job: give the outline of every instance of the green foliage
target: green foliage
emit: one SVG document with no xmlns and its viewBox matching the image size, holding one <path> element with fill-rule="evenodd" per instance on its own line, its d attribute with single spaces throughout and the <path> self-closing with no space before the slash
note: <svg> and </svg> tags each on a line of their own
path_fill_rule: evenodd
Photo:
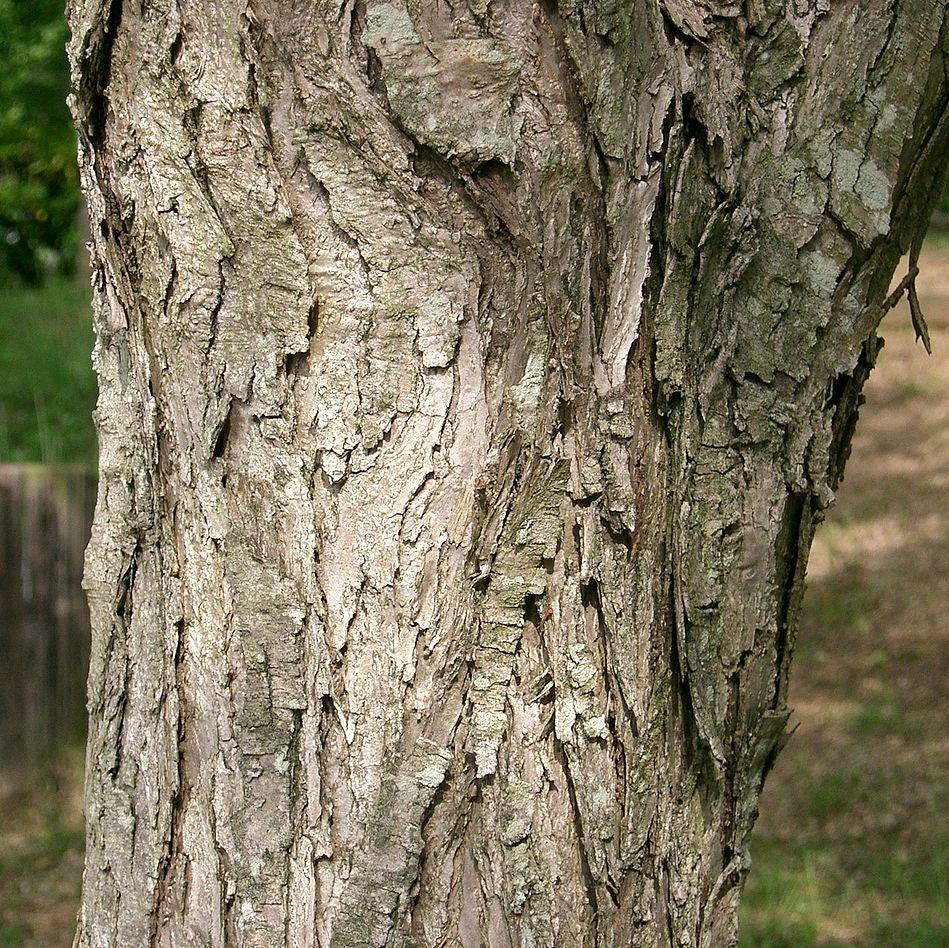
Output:
<svg viewBox="0 0 949 948">
<path fill-rule="evenodd" d="M 79 200 L 75 139 L 66 102 L 69 80 L 65 48 L 67 33 L 62 0 L 0 0 L 0 281 L 22 280 L 36 283 L 52 270 L 68 271 L 74 263 L 78 237 L 76 223 Z"/>
<path fill-rule="evenodd" d="M 92 464 L 95 456 L 95 438 L 91 415 L 95 402 L 96 385 L 90 358 L 92 339 L 89 289 L 81 289 L 72 282 L 59 277 L 40 287 L 12 287 L 0 294 L 0 460 Z"/>
</svg>

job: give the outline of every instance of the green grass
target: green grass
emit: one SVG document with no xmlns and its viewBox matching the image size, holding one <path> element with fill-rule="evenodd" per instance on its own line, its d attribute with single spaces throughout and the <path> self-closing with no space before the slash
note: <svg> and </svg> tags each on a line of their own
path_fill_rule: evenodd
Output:
<svg viewBox="0 0 949 948">
<path fill-rule="evenodd" d="M 902 855 L 886 851 L 881 841 L 871 838 L 842 841 L 812 841 L 795 845 L 784 841 L 769 841 L 753 850 L 754 863 L 742 904 L 743 920 L 740 945 L 746 948 L 833 948 L 845 945 L 910 946 L 917 948 L 941 948 L 949 943 L 946 886 L 946 857 L 937 848 Z M 842 929 L 838 934 L 827 930 L 835 925 Z"/>
<path fill-rule="evenodd" d="M 4 948 L 19 948 L 20 945 L 24 944 L 29 936 L 30 932 L 26 925 L 21 922 L 14 922 L 10 924 L 0 924 L 0 945 Z"/>
<path fill-rule="evenodd" d="M 95 404 L 96 385 L 90 358 L 92 343 L 90 291 L 63 279 L 38 287 L 4 288 L 0 293 L 0 461 L 95 464 L 95 437 L 91 414 Z"/>
<path fill-rule="evenodd" d="M 65 945 L 69 943 L 78 897 L 84 832 L 78 801 L 78 790 L 81 783 L 83 753 L 80 746 L 67 746 L 38 770 L 26 786 L 0 800 L 0 948 L 14 948 Z M 51 929 L 50 916 L 57 920 Z"/>
<path fill-rule="evenodd" d="M 913 729 L 910 722 L 906 721 L 894 696 L 888 695 L 864 702 L 849 722 L 849 726 L 856 735 L 868 738 L 883 737 L 893 734 L 908 736 L 912 736 Z"/>
<path fill-rule="evenodd" d="M 932 226 L 928 232 L 926 238 L 926 244 L 931 247 L 941 249 L 949 248 L 949 230 L 940 227 Z M 945 213 L 949 212 L 949 207 L 943 212 Z"/>
<path fill-rule="evenodd" d="M 806 748 L 788 748 L 793 776 L 780 791 L 795 800 L 793 821 L 761 828 L 752 842 L 752 866 L 742 904 L 741 948 L 834 948 L 869 945 L 897 948 L 941 948 L 949 943 L 949 832 L 940 817 L 947 803 L 945 790 L 916 800 L 916 778 L 891 763 L 883 752 L 860 755 L 856 748 L 879 747 L 878 739 L 899 732 L 909 742 L 921 740 L 917 729 L 910 727 L 906 709 L 887 694 L 865 703 L 845 725 L 853 751 L 840 751 L 843 760 L 822 760 Z"/>
<path fill-rule="evenodd" d="M 815 582 L 807 588 L 807 606 L 812 623 L 826 634 L 847 631 L 867 632 L 872 628 L 874 614 L 882 598 L 882 592 L 872 586 L 859 566 L 853 565 L 831 581 Z"/>
<path fill-rule="evenodd" d="M 80 827 L 62 825 L 59 812 L 50 815 L 51 825 L 27 835 L 12 848 L 0 856 L 0 948 L 17 948 L 31 942 L 37 890 L 53 891 L 58 901 L 65 895 L 72 908 L 79 883 L 75 858 L 82 850 L 84 833 Z M 74 858 L 72 862 L 65 861 L 71 854 Z"/>
<path fill-rule="evenodd" d="M 917 379 L 901 380 L 896 387 L 900 400 L 909 400 L 926 394 L 927 390 L 927 386 Z"/>
</svg>

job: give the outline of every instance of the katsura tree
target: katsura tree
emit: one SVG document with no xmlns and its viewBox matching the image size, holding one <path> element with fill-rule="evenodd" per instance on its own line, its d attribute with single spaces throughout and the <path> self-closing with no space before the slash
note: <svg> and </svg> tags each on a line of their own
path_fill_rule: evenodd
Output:
<svg viewBox="0 0 949 948">
<path fill-rule="evenodd" d="M 85 575 L 93 622 L 87 786 L 88 840 L 78 948 L 458 946 L 730 946 L 760 788 L 786 732 L 788 670 L 810 539 L 839 482 L 895 267 L 910 252 L 909 292 L 928 212 L 940 194 L 949 141 L 949 20 L 941 0 L 456 0 L 71 0 L 73 104 L 93 240 L 100 473 L 98 509 Z"/>
</svg>

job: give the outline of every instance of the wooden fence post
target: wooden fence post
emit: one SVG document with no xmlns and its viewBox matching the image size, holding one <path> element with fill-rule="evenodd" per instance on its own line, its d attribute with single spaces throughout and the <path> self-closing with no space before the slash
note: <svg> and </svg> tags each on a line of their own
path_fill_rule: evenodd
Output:
<svg viewBox="0 0 949 948">
<path fill-rule="evenodd" d="M 0 782 L 17 781 L 57 747 L 82 739 L 85 729 L 85 689 L 89 650 L 89 617 L 81 582 L 84 549 L 88 540 L 95 497 L 95 476 L 85 468 L 19 464 L 0 464 Z"/>
</svg>

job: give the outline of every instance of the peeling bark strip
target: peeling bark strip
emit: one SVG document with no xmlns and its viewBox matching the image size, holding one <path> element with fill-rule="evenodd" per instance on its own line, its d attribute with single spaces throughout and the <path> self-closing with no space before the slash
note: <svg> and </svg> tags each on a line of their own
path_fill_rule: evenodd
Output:
<svg viewBox="0 0 949 948">
<path fill-rule="evenodd" d="M 102 482 L 85 577 L 93 614 L 86 876 L 77 947 L 202 946 L 715 946 L 732 944 L 759 788 L 784 735 L 788 667 L 811 534 L 840 479 L 862 387 L 879 345 L 874 333 L 897 259 L 923 232 L 947 156 L 949 24 L 938 0 L 761 0 L 724 4 L 685 0 L 463 0 L 246 0 L 71 0 L 74 109 L 93 228 Z"/>
</svg>

